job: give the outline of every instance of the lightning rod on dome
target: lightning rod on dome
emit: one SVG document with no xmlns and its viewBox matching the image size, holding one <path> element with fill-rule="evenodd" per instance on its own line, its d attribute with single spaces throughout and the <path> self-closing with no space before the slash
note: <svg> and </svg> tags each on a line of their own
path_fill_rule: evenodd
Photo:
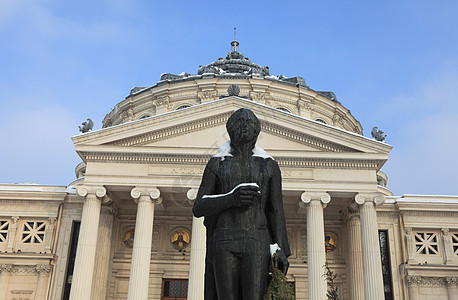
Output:
<svg viewBox="0 0 458 300">
<path fill-rule="evenodd" d="M 231 52 L 238 52 L 238 49 L 239 43 L 236 39 L 236 27 L 234 27 L 234 39 L 231 43 Z"/>
</svg>

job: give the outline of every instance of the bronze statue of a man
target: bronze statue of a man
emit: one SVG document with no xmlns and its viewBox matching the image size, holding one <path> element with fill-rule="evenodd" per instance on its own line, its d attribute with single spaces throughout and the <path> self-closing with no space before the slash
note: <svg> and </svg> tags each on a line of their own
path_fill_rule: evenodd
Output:
<svg viewBox="0 0 458 300">
<path fill-rule="evenodd" d="M 195 217 L 205 217 L 204 223 L 207 229 L 207 247 L 205 277 L 205 300 L 262 300 L 267 288 L 270 259 L 270 244 L 277 243 L 281 249 L 279 257 L 275 265 L 286 274 L 289 264 L 287 258 L 290 254 L 282 198 L 281 173 L 276 161 L 255 145 L 260 129 L 260 122 L 251 110 L 242 108 L 234 112 L 227 121 L 226 127 L 231 141 L 220 147 L 219 153 L 210 159 L 205 169 L 193 210 Z"/>
</svg>

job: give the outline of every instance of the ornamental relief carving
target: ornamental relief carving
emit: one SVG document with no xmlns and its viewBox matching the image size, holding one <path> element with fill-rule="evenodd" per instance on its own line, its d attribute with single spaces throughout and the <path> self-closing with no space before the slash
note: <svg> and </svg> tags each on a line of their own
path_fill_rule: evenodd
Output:
<svg viewBox="0 0 458 300">
<path fill-rule="evenodd" d="M 301 250 L 303 259 L 306 259 L 307 255 L 307 228 L 302 228 L 301 233 Z"/>
<path fill-rule="evenodd" d="M 447 286 L 450 287 L 458 287 L 458 277 L 447 277 L 445 278 Z"/>
<path fill-rule="evenodd" d="M 251 91 L 249 93 L 250 100 L 251 99 L 256 102 L 263 104 L 267 104 L 267 100 L 269 99 L 270 95 L 270 93 L 269 92 Z"/>
<path fill-rule="evenodd" d="M 153 105 L 156 107 L 168 106 L 170 101 L 170 97 L 168 96 L 157 96 L 153 101 Z"/>
<path fill-rule="evenodd" d="M 198 97 L 201 101 L 203 103 L 211 101 L 218 99 L 218 92 L 215 90 L 205 90 L 203 91 L 198 91 Z"/>
<path fill-rule="evenodd" d="M 46 275 L 50 274 L 51 270 L 51 266 L 49 265 L 22 265 L 4 264 L 0 264 L 0 274 L 7 273 L 11 275 L 16 275 L 27 276 L 40 274 L 41 275 Z"/>
<path fill-rule="evenodd" d="M 152 244 L 152 252 L 158 252 L 159 248 L 160 237 L 160 233 L 159 229 L 160 229 L 159 225 L 155 224 L 157 225 L 153 225 L 153 229 Z"/>
<path fill-rule="evenodd" d="M 417 275 L 407 275 L 406 280 L 409 286 L 435 287 L 454 287 L 458 285 L 458 277 L 433 277 Z"/>
</svg>

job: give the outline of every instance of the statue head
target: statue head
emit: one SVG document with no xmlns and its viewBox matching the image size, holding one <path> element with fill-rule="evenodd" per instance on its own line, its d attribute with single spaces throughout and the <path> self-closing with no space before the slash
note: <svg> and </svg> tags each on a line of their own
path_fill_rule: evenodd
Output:
<svg viewBox="0 0 458 300">
<path fill-rule="evenodd" d="M 251 144 L 252 148 L 254 148 L 256 141 L 261 129 L 260 123 L 258 119 L 254 113 L 250 109 L 242 108 L 235 111 L 229 118 L 226 124 L 226 128 L 231 140 L 231 145 Z"/>
</svg>

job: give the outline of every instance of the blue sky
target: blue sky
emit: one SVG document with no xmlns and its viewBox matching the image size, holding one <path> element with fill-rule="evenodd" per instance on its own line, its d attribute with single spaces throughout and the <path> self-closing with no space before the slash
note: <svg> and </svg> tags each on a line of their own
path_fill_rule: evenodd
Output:
<svg viewBox="0 0 458 300">
<path fill-rule="evenodd" d="M 389 188 L 396 194 L 458 194 L 456 179 L 458 143 L 456 136 L 458 113 L 458 1 L 300 1 L 110 1 L 0 0 L 0 102 L 3 113 L 0 122 L 2 141 L 0 149 L 0 183 L 29 182 L 65 186 L 74 179 L 74 168 L 80 160 L 74 150 L 71 136 L 78 134 L 78 125 L 88 117 L 95 121 L 95 129 L 99 129 L 104 116 L 136 86 L 150 86 L 155 84 L 162 73 L 197 73 L 198 66 L 207 64 L 228 53 L 235 26 L 241 52 L 260 65 L 268 65 L 272 75 L 302 76 L 313 90 L 331 90 L 362 124 L 365 136 L 370 136 L 371 127 L 377 126 L 388 134 L 386 141 L 393 147 L 389 160 L 383 169 L 389 177 Z"/>
</svg>

